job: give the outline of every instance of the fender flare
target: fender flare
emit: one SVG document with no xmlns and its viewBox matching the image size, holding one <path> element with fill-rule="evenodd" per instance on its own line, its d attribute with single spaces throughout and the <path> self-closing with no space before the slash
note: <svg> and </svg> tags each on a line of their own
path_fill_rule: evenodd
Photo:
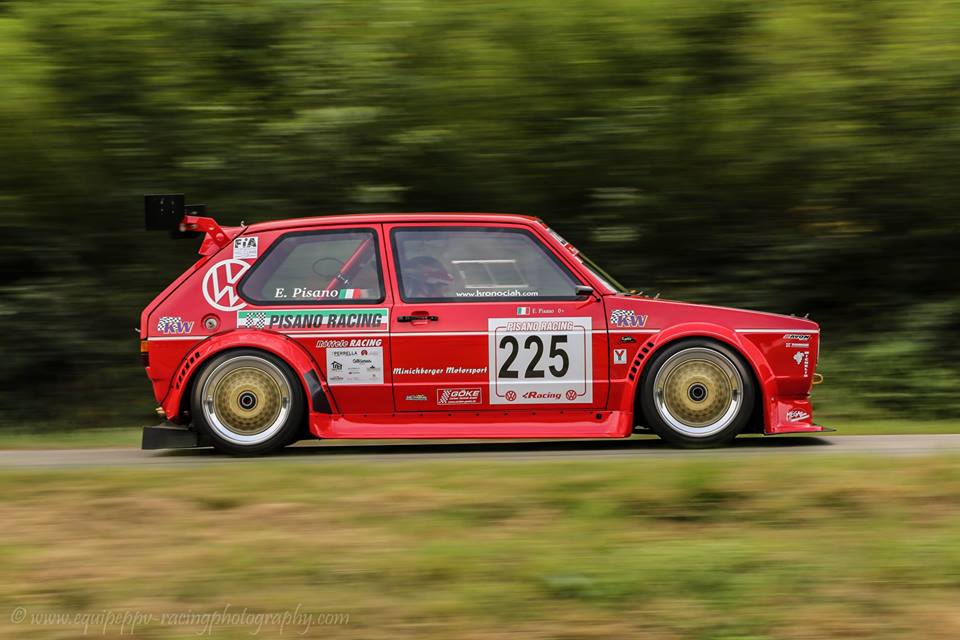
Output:
<svg viewBox="0 0 960 640">
<path fill-rule="evenodd" d="M 711 323 L 684 323 L 670 327 L 650 336 L 638 350 L 633 363 L 638 369 L 629 387 L 623 395 L 621 410 L 633 412 L 639 385 L 647 364 L 657 352 L 668 345 L 685 338 L 702 338 L 713 339 L 734 349 L 743 357 L 752 371 L 758 384 L 758 392 L 763 423 L 762 427 L 765 432 L 768 424 L 776 424 L 775 407 L 777 391 L 775 373 L 758 347 L 732 329 L 724 326 Z M 647 353 L 642 352 L 644 347 L 649 347 Z"/>
<path fill-rule="evenodd" d="M 206 361 L 224 351 L 237 348 L 253 348 L 267 352 L 286 362 L 297 374 L 309 404 L 307 413 L 319 411 L 326 413 L 334 413 L 333 397 L 317 363 L 303 346 L 291 338 L 278 333 L 252 330 L 236 330 L 212 336 L 194 346 L 184 357 L 172 378 L 168 392 L 161 405 L 167 417 L 172 421 L 180 418 L 180 407 L 195 375 Z"/>
</svg>

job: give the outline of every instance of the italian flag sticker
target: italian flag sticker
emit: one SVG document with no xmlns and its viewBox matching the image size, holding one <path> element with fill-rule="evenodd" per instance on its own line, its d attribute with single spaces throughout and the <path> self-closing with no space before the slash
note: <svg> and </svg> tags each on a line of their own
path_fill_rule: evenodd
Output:
<svg viewBox="0 0 960 640">
<path fill-rule="evenodd" d="M 338 297 L 340 299 L 358 299 L 361 297 L 363 290 L 359 289 L 354 289 L 340 289 Z"/>
</svg>

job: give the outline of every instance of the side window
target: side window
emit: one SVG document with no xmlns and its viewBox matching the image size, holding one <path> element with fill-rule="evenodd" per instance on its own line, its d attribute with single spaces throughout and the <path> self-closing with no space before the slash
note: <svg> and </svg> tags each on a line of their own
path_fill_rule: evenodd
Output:
<svg viewBox="0 0 960 640">
<path fill-rule="evenodd" d="M 468 227 L 446 228 L 397 228 L 391 234 L 398 268 L 401 297 L 406 301 L 448 301 L 562 299 L 575 299 L 575 288 L 579 283 L 564 265 L 531 234 L 520 229 Z"/>
<path fill-rule="evenodd" d="M 330 304 L 377 303 L 384 299 L 382 273 L 375 231 L 365 229 L 300 232 L 287 234 L 276 240 L 240 283 L 240 294 L 249 301 L 262 304 Z"/>
</svg>

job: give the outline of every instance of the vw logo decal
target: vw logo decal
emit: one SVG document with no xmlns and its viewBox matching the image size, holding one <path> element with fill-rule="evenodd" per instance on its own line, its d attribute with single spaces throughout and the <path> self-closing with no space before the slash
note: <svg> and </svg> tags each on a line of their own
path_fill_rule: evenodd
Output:
<svg viewBox="0 0 960 640">
<path fill-rule="evenodd" d="M 228 259 L 217 263 L 210 268 L 205 275 L 202 284 L 202 291 L 205 299 L 214 308 L 225 311 L 235 311 L 245 307 L 246 303 L 241 300 L 236 290 L 236 285 L 251 265 L 241 260 L 233 259 Z"/>
</svg>

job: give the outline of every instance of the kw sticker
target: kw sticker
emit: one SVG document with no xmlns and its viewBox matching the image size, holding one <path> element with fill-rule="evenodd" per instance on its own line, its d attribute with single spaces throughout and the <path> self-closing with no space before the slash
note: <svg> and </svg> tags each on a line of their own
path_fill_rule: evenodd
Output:
<svg viewBox="0 0 960 640">
<path fill-rule="evenodd" d="M 345 309 L 306 310 L 302 309 L 239 311 L 237 315 L 237 328 L 280 331 L 334 331 L 342 329 L 385 330 L 388 324 L 388 309 L 366 309 L 361 311 Z"/>
<path fill-rule="evenodd" d="M 611 326 L 625 328 L 641 328 L 646 326 L 648 315 L 639 315 L 633 310 L 616 309 L 611 311 L 609 321 Z"/>
<path fill-rule="evenodd" d="M 159 318 L 156 329 L 159 334 L 166 335 L 187 335 L 192 332 L 195 322 L 193 321 L 185 321 L 179 316 L 164 316 Z"/>
</svg>

